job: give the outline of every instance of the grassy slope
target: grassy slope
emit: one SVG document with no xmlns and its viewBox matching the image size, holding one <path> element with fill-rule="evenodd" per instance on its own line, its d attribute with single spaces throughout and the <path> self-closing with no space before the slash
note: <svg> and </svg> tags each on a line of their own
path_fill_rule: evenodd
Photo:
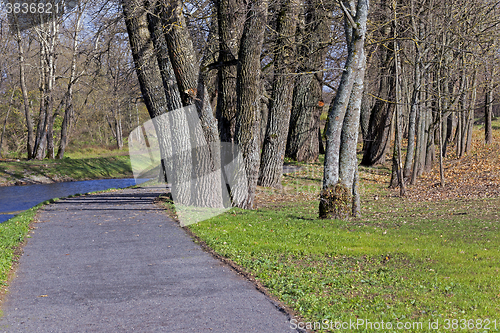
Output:
<svg viewBox="0 0 500 333">
<path fill-rule="evenodd" d="M 500 285 L 498 281 L 500 257 L 499 217 L 500 198 L 489 194 L 455 197 L 438 201 L 436 196 L 425 197 L 429 190 L 435 187 L 435 179 L 430 179 L 428 184 L 421 183 L 422 195 L 413 194 L 408 198 L 402 200 L 386 189 L 387 169 L 363 169 L 361 173 L 363 194 L 363 218 L 346 221 L 317 220 L 317 196 L 321 178 L 319 163 L 307 167 L 303 172 L 285 177 L 285 196 L 265 188 L 259 191 L 261 208 L 254 211 L 235 210 L 192 226 L 189 228 L 218 253 L 234 261 L 257 278 L 270 292 L 296 311 L 306 321 L 347 321 L 361 318 L 376 322 L 424 322 L 424 330 L 429 321 L 440 320 L 439 331 L 446 332 L 444 320 L 465 319 L 496 320 L 496 328 L 500 329 Z M 494 331 L 494 325 L 490 324 L 490 331 Z M 477 150 L 472 156 L 483 153 Z"/>
<path fill-rule="evenodd" d="M 73 180 L 85 180 L 92 179 L 132 177 L 132 173 L 129 155 L 123 155 L 123 152 L 113 154 L 108 152 L 99 154 L 85 154 L 79 153 L 67 154 L 72 157 L 60 160 L 26 161 L 27 160 L 15 161 L 0 161 L 0 183 L 7 184 L 11 184 L 18 180 L 37 183 L 39 181 L 43 182 Z"/>
</svg>

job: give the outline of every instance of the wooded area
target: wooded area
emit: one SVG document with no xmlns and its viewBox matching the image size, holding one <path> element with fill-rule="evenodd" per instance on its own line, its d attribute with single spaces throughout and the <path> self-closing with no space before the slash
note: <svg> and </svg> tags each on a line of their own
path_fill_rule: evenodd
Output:
<svg viewBox="0 0 500 333">
<path fill-rule="evenodd" d="M 235 204 L 243 208 L 253 208 L 256 186 L 280 187 L 285 157 L 301 162 L 316 161 L 325 152 L 324 174 L 319 213 L 323 218 L 344 218 L 360 215 L 357 169 L 357 153 L 362 153 L 361 166 L 373 166 L 392 161 L 391 187 L 399 188 L 401 194 L 436 163 L 440 164 L 441 186 L 447 182 L 442 160 L 448 156 L 462 157 L 470 151 L 472 127 L 475 123 L 484 123 L 484 143 L 492 144 L 492 118 L 500 116 L 500 47 L 500 2 L 492 0 L 409 0 L 341 0 L 278 0 L 156 1 L 124 0 L 120 3 L 95 0 L 82 0 L 70 12 L 25 30 L 2 8 L 0 31 L 0 117 L 1 123 L 0 156 L 30 159 L 61 158 L 70 146 L 101 145 L 123 147 L 128 133 L 147 119 L 194 104 L 201 122 L 206 142 L 215 147 L 221 143 L 237 144 L 243 154 L 247 181 L 246 197 Z M 220 167 L 220 153 L 210 149 L 207 156 L 212 171 Z"/>
</svg>

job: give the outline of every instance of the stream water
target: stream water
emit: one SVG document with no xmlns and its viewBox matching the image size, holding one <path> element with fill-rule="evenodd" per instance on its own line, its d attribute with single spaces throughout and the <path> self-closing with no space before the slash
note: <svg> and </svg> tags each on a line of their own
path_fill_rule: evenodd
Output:
<svg viewBox="0 0 500 333">
<path fill-rule="evenodd" d="M 123 188 L 137 184 L 134 178 L 131 178 L 125 179 L 108 179 L 68 182 L 64 182 L 48 184 L 0 187 L 0 223 L 8 220 L 17 214 L 34 206 L 46 200 L 68 196 L 80 193 L 84 193 L 105 190 L 111 188 Z M 137 183 L 142 183 L 147 179 L 140 179 Z"/>
</svg>

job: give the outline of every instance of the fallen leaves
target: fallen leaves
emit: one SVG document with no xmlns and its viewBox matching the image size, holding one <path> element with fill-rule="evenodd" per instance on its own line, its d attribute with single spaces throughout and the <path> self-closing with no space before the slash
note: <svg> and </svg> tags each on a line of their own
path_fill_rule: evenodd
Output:
<svg viewBox="0 0 500 333">
<path fill-rule="evenodd" d="M 422 175 L 415 186 L 409 187 L 406 194 L 411 200 L 422 201 L 434 201 L 454 199 L 472 199 L 496 197 L 500 196 L 500 133 L 496 131 L 494 144 L 484 145 L 484 139 L 478 130 L 472 143 L 471 152 L 461 158 L 457 158 L 453 151 L 444 162 L 445 186 L 440 186 L 439 166 L 436 162 L 431 172 Z"/>
</svg>

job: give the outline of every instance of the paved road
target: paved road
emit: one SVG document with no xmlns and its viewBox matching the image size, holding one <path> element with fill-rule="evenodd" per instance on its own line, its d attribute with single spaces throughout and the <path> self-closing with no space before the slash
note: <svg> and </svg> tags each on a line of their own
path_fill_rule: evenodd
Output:
<svg viewBox="0 0 500 333">
<path fill-rule="evenodd" d="M 289 318 L 249 282 L 199 248 L 175 222 L 169 219 L 152 201 L 160 193 L 158 188 L 131 189 L 63 200 L 45 207 L 38 215 L 38 223 L 26 246 L 6 301 L 3 306 L 4 317 L 0 319 L 0 332 L 175 332 L 297 332 L 290 329 Z"/>
</svg>

